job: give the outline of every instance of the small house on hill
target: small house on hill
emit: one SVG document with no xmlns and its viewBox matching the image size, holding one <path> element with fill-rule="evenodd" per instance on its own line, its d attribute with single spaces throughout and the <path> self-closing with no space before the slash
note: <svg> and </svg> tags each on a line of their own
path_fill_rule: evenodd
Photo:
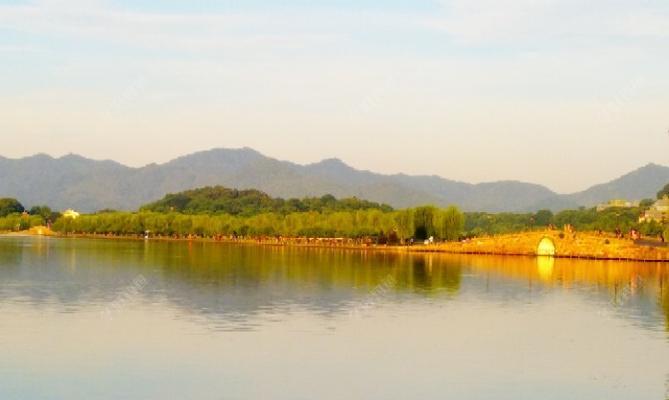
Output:
<svg viewBox="0 0 669 400">
<path fill-rule="evenodd" d="M 621 199 L 614 199 L 602 204 L 597 205 L 596 210 L 600 212 L 610 208 L 629 208 L 638 207 L 640 202 L 638 201 L 629 201 Z"/>
<path fill-rule="evenodd" d="M 77 219 L 80 215 L 81 214 L 71 209 L 68 209 L 62 212 L 62 216 L 65 218 Z"/>
</svg>

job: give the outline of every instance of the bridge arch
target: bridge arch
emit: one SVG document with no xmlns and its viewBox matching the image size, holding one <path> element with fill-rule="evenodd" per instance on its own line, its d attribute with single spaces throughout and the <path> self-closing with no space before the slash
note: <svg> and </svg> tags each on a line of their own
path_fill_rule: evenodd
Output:
<svg viewBox="0 0 669 400">
<path fill-rule="evenodd" d="M 555 256 L 556 252 L 556 248 L 555 243 L 551 238 L 547 237 L 543 237 L 539 243 L 537 247 L 536 254 L 539 256 Z"/>
</svg>

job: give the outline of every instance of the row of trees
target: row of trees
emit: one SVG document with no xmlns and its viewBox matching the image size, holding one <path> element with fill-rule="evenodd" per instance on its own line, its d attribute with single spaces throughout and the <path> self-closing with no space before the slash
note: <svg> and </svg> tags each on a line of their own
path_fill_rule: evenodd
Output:
<svg viewBox="0 0 669 400">
<path fill-rule="evenodd" d="M 610 208 L 599 212 L 594 208 L 581 208 L 561 211 L 555 214 L 548 210 L 542 210 L 535 213 L 466 213 L 465 236 L 479 236 L 483 234 L 504 234 L 536 229 L 542 229 L 550 225 L 561 227 L 565 225 L 571 225 L 576 229 L 582 231 L 598 231 L 613 232 L 619 229 L 624 232 L 635 229 L 646 235 L 659 235 L 666 227 L 656 221 L 639 223 L 639 217 L 643 210 L 643 206 L 632 208 Z"/>
<path fill-rule="evenodd" d="M 13 198 L 0 198 L 0 218 L 9 216 L 13 214 L 21 214 L 25 212 L 34 216 L 40 216 L 45 222 L 49 220 L 54 221 L 60 216 L 60 214 L 52 211 L 48 206 L 34 206 L 28 210 L 17 200 Z"/>
<path fill-rule="evenodd" d="M 124 235 L 137 235 L 149 231 L 153 234 L 169 236 L 177 235 L 181 236 L 192 235 L 203 237 L 214 237 L 220 235 L 304 237 L 336 237 L 355 238 L 370 237 L 391 242 L 402 242 L 412 238 L 421 240 L 432 236 L 437 239 L 456 240 L 461 236 L 464 225 L 464 216 L 455 206 L 444 209 L 427 206 L 418 208 L 384 212 L 376 209 L 322 213 L 313 211 L 286 214 L 276 213 L 267 213 L 250 216 L 223 214 L 210 215 L 204 214 L 161 213 L 142 211 L 137 213 L 119 212 L 84 215 L 76 219 L 59 218 L 53 226 L 54 230 L 65 233 L 90 233 Z"/>
<path fill-rule="evenodd" d="M 13 198 L 0 198 L 0 231 L 20 231 L 29 229 L 35 226 L 43 225 L 51 221 L 55 221 L 61 215 L 53 212 L 48 206 L 35 206 L 28 210 L 17 200 Z"/>
<path fill-rule="evenodd" d="M 241 191 L 219 187 L 209 187 L 167 196 L 161 201 L 145 206 L 138 212 L 125 212 L 107 211 L 81 216 L 75 219 L 62 217 L 45 206 L 32 207 L 28 213 L 16 199 L 0 199 L 0 231 L 24 230 L 34 226 L 51 223 L 54 231 L 66 233 L 90 233 L 124 235 L 139 235 L 149 231 L 153 234 L 169 236 L 173 235 L 211 237 L 222 235 L 308 237 L 336 237 L 355 238 L 370 237 L 391 242 L 402 242 L 411 238 L 422 240 L 432 237 L 444 240 L 458 240 L 464 230 L 464 215 L 454 206 L 443 209 L 431 206 L 400 210 L 394 210 L 388 206 L 355 198 L 337 199 L 330 195 L 320 197 L 288 200 L 272 198 L 261 192 L 251 190 Z"/>
<path fill-rule="evenodd" d="M 541 210 L 535 213 L 466 213 L 465 236 L 479 236 L 485 234 L 502 234 L 544 228 L 550 225 L 561 227 L 565 225 L 572 225 L 575 229 L 583 231 L 598 231 L 613 232 L 617 230 L 626 231 L 635 229 L 646 235 L 658 235 L 665 231 L 664 237 L 669 239 L 669 226 L 654 221 L 650 222 L 639 223 L 639 216 L 656 202 L 652 199 L 643 199 L 638 207 L 628 208 L 609 208 L 599 212 L 594 208 L 582 208 L 564 210 L 555 214 L 549 210 Z M 659 199 L 669 194 L 669 183 L 656 194 Z"/>
<path fill-rule="evenodd" d="M 37 215 L 36 216 L 19 214 L 18 212 L 13 214 L 4 216 L 5 217 L 0 217 L 0 232 L 7 231 L 20 231 L 27 230 L 33 227 L 37 226 L 44 225 L 44 220 L 41 216 Z"/>
<path fill-rule="evenodd" d="M 355 198 L 337 199 L 330 195 L 311 198 L 283 200 L 255 190 L 240 191 L 221 187 L 207 187 L 199 189 L 168 195 L 160 201 L 145 206 L 137 213 L 106 211 L 72 220 L 62 219 L 47 206 L 36 206 L 29 210 L 30 217 L 19 217 L 26 209 L 15 199 L 0 199 L 0 230 L 12 230 L 53 222 L 55 231 L 87 233 L 139 234 L 147 230 L 164 235 L 190 235 L 207 236 L 239 234 L 245 236 L 272 235 L 322 237 L 374 237 L 400 241 L 412 238 L 422 240 L 431 237 L 447 240 L 456 240 L 462 236 L 468 237 L 510 233 L 544 228 L 550 225 L 558 227 L 570 225 L 581 231 L 625 231 L 635 229 L 646 235 L 658 235 L 668 228 L 657 222 L 638 223 L 639 216 L 654 200 L 644 200 L 637 208 L 610 208 L 599 212 L 592 208 L 565 210 L 555 214 L 547 209 L 533 213 L 487 213 L 479 212 L 463 214 L 455 207 L 443 209 L 430 206 L 395 211 L 388 206 Z M 668 185 L 657 194 L 659 198 L 669 191 Z"/>
<path fill-rule="evenodd" d="M 10 201 L 0 203 L 6 205 L 0 217 L 0 230 L 21 230 L 55 221 L 52 229 L 63 232 L 128 234 L 140 234 L 147 230 L 163 235 L 192 235 L 207 236 L 239 234 L 245 236 L 271 235 L 322 237 L 383 237 L 400 241 L 412 238 L 422 240 L 432 236 L 438 239 L 455 240 L 462 236 L 470 237 L 510 233 L 544 228 L 550 225 L 561 227 L 568 224 L 581 231 L 601 231 L 612 232 L 618 229 L 625 232 L 635 228 L 645 235 L 658 235 L 668 228 L 657 222 L 638 223 L 640 210 L 636 208 L 613 208 L 598 212 L 594 209 L 565 210 L 556 214 L 546 210 L 535 213 L 461 213 L 455 206 L 444 209 L 429 206 L 393 211 L 370 209 L 347 211 L 321 212 L 317 211 L 285 213 L 269 212 L 248 216 L 225 214 L 186 214 L 174 212 L 159 212 L 141 211 L 137 213 L 121 212 L 106 212 L 82 216 L 75 220 L 61 218 L 47 207 L 33 207 L 28 216 L 18 212 L 23 208 Z"/>
</svg>

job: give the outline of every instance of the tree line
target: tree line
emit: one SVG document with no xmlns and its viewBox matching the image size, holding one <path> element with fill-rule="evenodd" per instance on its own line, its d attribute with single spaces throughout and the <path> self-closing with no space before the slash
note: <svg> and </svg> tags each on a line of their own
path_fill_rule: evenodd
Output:
<svg viewBox="0 0 669 400">
<path fill-rule="evenodd" d="M 579 231 L 600 231 L 612 233 L 616 231 L 627 232 L 634 229 L 648 236 L 657 236 L 666 231 L 665 238 L 669 238 L 669 227 L 656 221 L 639 223 L 639 217 L 652 202 L 643 202 L 639 207 L 625 208 L 611 208 L 599 211 L 594 208 L 584 208 L 564 210 L 554 214 L 548 210 L 541 210 L 535 213 L 485 213 L 481 212 L 465 214 L 465 236 L 474 237 L 484 235 L 491 235 L 513 233 L 538 229 L 544 229 L 548 226 L 559 228 L 570 225 Z"/>
<path fill-rule="evenodd" d="M 35 206 L 27 210 L 18 200 L 11 198 L 0 198 L 0 231 L 20 231 L 29 229 L 35 226 L 44 225 L 59 218 L 61 214 L 53 212 L 48 206 Z"/>
<path fill-rule="evenodd" d="M 73 219 L 63 218 L 46 206 L 37 206 L 27 210 L 15 199 L 0 199 L 0 231 L 22 230 L 39 225 L 51 224 L 54 231 L 65 233 L 129 235 L 140 235 L 148 231 L 155 235 L 212 237 L 221 235 L 256 236 L 371 238 L 384 242 L 404 242 L 411 239 L 422 240 L 430 237 L 445 240 L 511 233 L 569 225 L 580 231 L 624 232 L 635 229 L 648 236 L 656 236 L 664 232 L 664 237 L 669 239 L 669 226 L 656 222 L 639 223 L 639 215 L 652 204 L 654 200 L 645 200 L 636 208 L 610 208 L 602 211 L 583 207 L 556 213 L 546 210 L 530 213 L 495 213 L 475 212 L 463 213 L 456 207 L 441 208 L 428 206 L 396 210 L 387 205 L 354 198 L 338 199 L 331 195 L 286 200 L 272 197 L 258 190 L 238 190 L 215 186 L 166 195 L 163 199 L 143 206 L 136 212 L 119 212 L 107 210 Z M 656 195 L 660 198 L 669 192 L 668 184 Z"/>
<path fill-rule="evenodd" d="M 60 218 L 53 225 L 53 230 L 64 233 L 128 235 L 140 235 L 147 232 L 151 235 L 208 237 L 229 236 L 254 237 L 267 236 L 341 238 L 371 238 L 381 243 L 403 243 L 411 239 L 423 240 L 432 237 L 443 240 L 456 240 L 460 238 L 464 224 L 464 215 L 455 207 L 441 208 L 426 206 L 411 209 L 384 211 L 376 209 L 324 212 L 315 211 L 284 213 L 271 212 L 247 216 L 227 214 L 188 214 L 173 212 L 164 213 L 148 211 L 132 212 L 113 212 L 83 215 L 76 219 Z"/>
<path fill-rule="evenodd" d="M 403 243 L 411 239 L 424 240 L 432 237 L 437 240 L 459 240 L 464 228 L 464 216 L 457 207 L 442 208 L 427 206 L 397 210 L 387 205 L 354 198 L 338 199 L 331 195 L 286 200 L 272 197 L 258 190 L 239 190 L 216 186 L 203 188 L 167 195 L 161 200 L 142 206 L 138 212 L 121 212 L 107 210 L 74 218 L 62 217 L 44 206 L 34 207 L 28 212 L 14 199 L 0 199 L 0 230 L 24 230 L 36 225 L 49 224 L 54 231 L 62 233 L 124 235 L 143 235 L 212 237 L 231 236 L 251 237 L 270 236 L 325 238 L 369 238 L 381 243 Z"/>
</svg>

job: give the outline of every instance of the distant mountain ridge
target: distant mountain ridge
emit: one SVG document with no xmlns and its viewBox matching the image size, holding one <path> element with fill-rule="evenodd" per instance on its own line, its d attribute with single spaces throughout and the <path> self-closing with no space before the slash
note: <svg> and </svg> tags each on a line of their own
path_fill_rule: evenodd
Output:
<svg viewBox="0 0 669 400">
<path fill-rule="evenodd" d="M 638 199 L 654 197 L 656 192 L 669 181 L 669 167 L 649 164 L 610 182 L 594 186 L 582 192 L 563 195 L 554 192 L 544 186 L 516 181 L 506 181 L 472 184 L 451 180 L 436 176 L 385 175 L 356 169 L 337 159 L 327 159 L 317 163 L 302 165 L 265 156 L 250 148 L 236 149 L 214 149 L 183 156 L 163 164 L 152 164 L 137 168 L 129 167 L 113 161 L 95 161 L 74 154 L 56 158 L 43 154 L 17 159 L 0 158 L 0 197 L 16 197 L 25 205 L 47 204 L 57 209 L 73 208 L 86 212 L 107 208 L 133 210 L 146 203 L 157 200 L 168 194 L 201 187 L 219 185 L 240 189 L 257 189 L 276 197 L 297 198 L 330 194 L 340 198 L 353 196 L 398 207 L 405 207 L 431 203 L 438 205 L 456 204 L 468 211 L 512 212 L 533 211 L 543 208 L 556 210 L 580 206 L 590 206 L 615 198 Z"/>
</svg>

